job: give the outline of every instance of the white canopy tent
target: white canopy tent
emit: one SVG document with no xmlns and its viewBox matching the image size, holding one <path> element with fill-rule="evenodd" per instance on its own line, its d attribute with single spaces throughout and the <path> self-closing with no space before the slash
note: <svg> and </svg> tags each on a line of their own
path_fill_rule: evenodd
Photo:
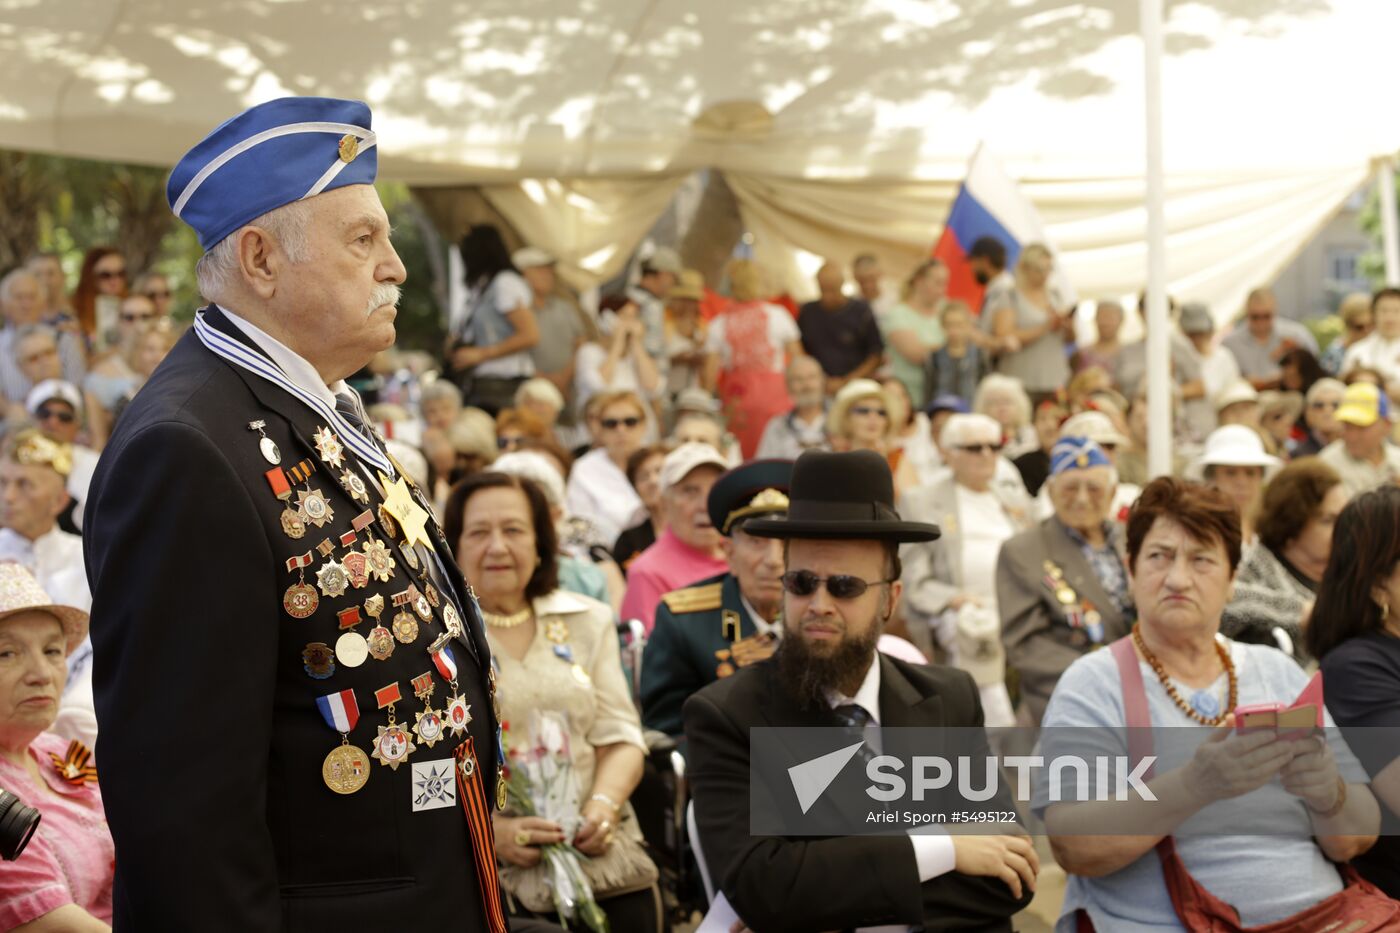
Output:
<svg viewBox="0 0 1400 933">
<path fill-rule="evenodd" d="M 476 185 L 524 237 L 557 253 L 577 285 L 614 275 L 689 173 L 704 167 L 724 173 L 775 285 L 806 295 L 811 256 L 877 251 L 896 275 L 928 253 L 974 146 L 983 140 L 1023 182 L 1082 297 L 1136 293 L 1145 281 L 1143 68 L 1137 2 L 1127 0 L 771 0 L 767 3 L 714 0 L 703 7 L 669 0 L 441 0 L 348 4 L 326 0 L 0 0 L 0 147 L 168 165 L 219 120 L 254 102 L 289 93 L 362 97 L 374 106 L 383 176 L 421 185 Z M 1372 169 L 1372 159 L 1395 151 L 1400 132 L 1373 101 L 1388 82 L 1400 5 L 1359 0 L 1200 0 L 1168 9 L 1163 75 L 1168 289 L 1176 296 L 1208 301 L 1222 319 L 1233 315 L 1245 290 L 1277 273 Z"/>
</svg>

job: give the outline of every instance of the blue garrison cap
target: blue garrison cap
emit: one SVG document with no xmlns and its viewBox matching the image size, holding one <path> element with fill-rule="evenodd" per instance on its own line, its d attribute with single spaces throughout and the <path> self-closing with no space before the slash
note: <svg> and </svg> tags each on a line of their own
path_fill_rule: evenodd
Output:
<svg viewBox="0 0 1400 933">
<path fill-rule="evenodd" d="M 1055 476 L 1070 470 L 1113 465 L 1102 448 L 1095 442 L 1085 437 L 1072 436 L 1061 438 L 1053 447 L 1051 453 L 1050 475 Z"/>
<path fill-rule="evenodd" d="M 273 100 L 249 109 L 221 124 L 185 155 L 174 168 L 167 185 L 167 198 L 174 214 L 195 229 L 206 252 L 243 225 L 273 209 L 342 186 L 374 183 L 377 170 L 376 135 L 370 130 L 371 112 L 364 102 L 316 97 L 292 97 Z"/>
<path fill-rule="evenodd" d="M 932 415 L 941 411 L 949 411 L 962 414 L 970 413 L 970 408 L 966 400 L 954 394 L 942 394 L 932 399 L 924 408 L 925 415 Z"/>
</svg>

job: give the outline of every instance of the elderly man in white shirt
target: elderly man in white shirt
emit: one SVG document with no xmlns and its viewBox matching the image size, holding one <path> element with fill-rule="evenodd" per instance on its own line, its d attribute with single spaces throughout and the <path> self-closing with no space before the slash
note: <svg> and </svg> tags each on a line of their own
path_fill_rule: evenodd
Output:
<svg viewBox="0 0 1400 933">
<path fill-rule="evenodd" d="M 912 635 L 930 631 L 953 665 L 967 669 L 977 680 L 988 725 L 1012 725 L 1013 713 L 1004 682 L 1004 661 L 998 625 L 978 628 L 979 617 L 997 619 L 996 570 L 1001 544 L 1033 524 L 1031 502 L 1021 486 L 994 482 L 1002 429 L 995 420 L 981 414 L 955 414 L 944 425 L 940 440 L 950 470 L 934 482 L 911 489 L 900 502 L 899 512 L 909 520 L 938 524 L 943 536 L 932 542 L 905 544 L 901 548 L 906 588 L 906 617 Z"/>
<path fill-rule="evenodd" d="M 1371 305 L 1375 328 L 1373 332 L 1350 346 L 1344 355 L 1341 370 L 1343 376 L 1358 368 L 1374 369 L 1381 374 L 1389 391 L 1393 394 L 1400 390 L 1400 289 L 1384 288 L 1375 293 Z"/>
</svg>

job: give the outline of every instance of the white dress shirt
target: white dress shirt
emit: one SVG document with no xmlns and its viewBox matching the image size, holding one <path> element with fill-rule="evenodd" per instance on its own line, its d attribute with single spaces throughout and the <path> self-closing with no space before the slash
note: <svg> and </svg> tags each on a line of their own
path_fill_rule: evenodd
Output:
<svg viewBox="0 0 1400 933">
<path fill-rule="evenodd" d="M 622 531 L 626 529 L 642 502 L 623 471 L 610 459 L 605 449 L 599 447 L 589 452 L 575 462 L 567 482 L 565 508 L 568 514 L 586 517 L 591 520 L 603 544 L 611 548 Z"/>
<path fill-rule="evenodd" d="M 773 622 L 765 621 L 743 594 L 741 590 L 740 595 L 742 607 L 754 623 L 757 634 L 766 634 L 781 639 L 783 635 L 783 627 L 781 618 Z"/>
<path fill-rule="evenodd" d="M 956 854 L 952 838 L 938 826 L 926 826 L 910 832 L 909 836 L 913 849 L 920 882 L 926 882 L 954 870 L 956 866 Z M 863 708 L 870 717 L 871 725 L 879 726 L 881 716 L 879 698 L 881 675 L 880 657 L 877 652 L 872 659 L 863 682 L 852 698 L 835 691 L 828 692 L 828 701 L 832 709 L 853 703 Z M 878 927 L 860 927 L 858 933 L 904 933 L 910 928 L 897 925 L 886 925 Z"/>
</svg>

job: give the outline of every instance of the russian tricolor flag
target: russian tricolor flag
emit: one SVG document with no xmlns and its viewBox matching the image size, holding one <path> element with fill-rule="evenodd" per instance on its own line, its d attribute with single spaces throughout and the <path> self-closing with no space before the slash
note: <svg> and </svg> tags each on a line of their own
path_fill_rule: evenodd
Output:
<svg viewBox="0 0 1400 933">
<path fill-rule="evenodd" d="M 956 196 L 932 255 L 948 265 L 950 272 L 948 296 L 967 302 L 975 312 L 980 310 L 985 289 L 974 278 L 968 264 L 967 255 L 976 240 L 987 235 L 996 238 L 1006 247 L 1008 271 L 1013 270 L 1023 246 L 1037 242 L 1048 245 L 1043 224 L 1034 207 L 995 157 L 980 144 L 970 160 L 967 175 Z"/>
</svg>

